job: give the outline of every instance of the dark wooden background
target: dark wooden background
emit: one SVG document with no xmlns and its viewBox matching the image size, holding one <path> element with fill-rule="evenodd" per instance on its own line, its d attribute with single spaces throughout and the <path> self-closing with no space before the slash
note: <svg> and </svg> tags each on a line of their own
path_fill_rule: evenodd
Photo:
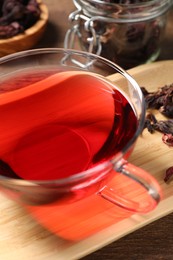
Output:
<svg viewBox="0 0 173 260">
<path fill-rule="evenodd" d="M 157 260 L 173 260 L 173 213 L 167 216 L 121 239 L 83 258 L 83 260 L 93 260 L 97 259 L 102 260 Z M 63 42 L 66 30 L 68 29 L 70 25 L 68 21 L 68 16 L 71 11 L 75 9 L 72 0 L 42 0 L 48 6 L 49 10 L 49 21 L 47 29 L 42 39 L 36 47 L 63 47 Z M 162 51 L 160 55 L 159 60 L 173 60 L 173 9 L 171 9 L 169 13 L 169 17 L 164 41 L 162 45 Z"/>
</svg>

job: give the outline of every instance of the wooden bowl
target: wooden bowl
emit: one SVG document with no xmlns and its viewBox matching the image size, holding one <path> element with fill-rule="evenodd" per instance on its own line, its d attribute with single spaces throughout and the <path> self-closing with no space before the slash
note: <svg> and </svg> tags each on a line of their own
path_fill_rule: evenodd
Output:
<svg viewBox="0 0 173 260">
<path fill-rule="evenodd" d="M 1 39 L 0 42 L 0 57 L 13 53 L 20 51 L 29 49 L 31 48 L 39 41 L 43 34 L 45 30 L 47 24 L 48 18 L 48 9 L 46 5 L 41 2 L 43 1 L 39 0 L 38 1 L 40 8 L 41 11 L 40 18 L 33 26 L 25 30 L 24 32 L 10 38 L 6 39 Z"/>
</svg>

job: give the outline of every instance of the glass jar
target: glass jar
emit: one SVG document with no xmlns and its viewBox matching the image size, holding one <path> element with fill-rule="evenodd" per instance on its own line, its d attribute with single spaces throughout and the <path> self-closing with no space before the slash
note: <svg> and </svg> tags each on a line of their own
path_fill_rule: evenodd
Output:
<svg viewBox="0 0 173 260">
<path fill-rule="evenodd" d="M 167 14 L 169 9 L 172 4 L 172 0 L 92 0 L 73 0 L 75 7 L 76 5 L 77 10 L 69 15 L 72 26 L 66 33 L 64 44 L 65 48 L 77 48 L 100 55 L 118 64 L 123 68 L 128 69 L 138 65 L 156 60 L 159 55 L 161 43 L 164 35 L 167 18 Z"/>
</svg>

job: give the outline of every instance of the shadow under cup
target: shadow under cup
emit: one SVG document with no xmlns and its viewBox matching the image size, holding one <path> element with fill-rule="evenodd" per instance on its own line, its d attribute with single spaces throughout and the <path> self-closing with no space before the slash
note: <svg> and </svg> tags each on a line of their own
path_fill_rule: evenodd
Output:
<svg viewBox="0 0 173 260">
<path fill-rule="evenodd" d="M 132 212 L 148 212 L 155 208 L 160 200 L 160 188 L 155 179 L 148 173 L 126 161 L 133 149 L 136 140 L 142 130 L 145 116 L 145 109 L 143 97 L 140 89 L 136 82 L 121 68 L 103 58 L 90 54 L 76 51 L 60 49 L 39 49 L 13 54 L 0 59 L 1 74 L 0 89 L 0 118 L 2 123 L 0 127 L 0 188 L 10 197 L 25 206 L 38 208 L 53 207 L 51 211 L 56 211 L 57 207 L 68 207 L 72 203 L 76 204 L 81 198 L 84 203 L 87 198 L 94 194 L 99 198 L 104 198 L 107 202 Z"/>
</svg>

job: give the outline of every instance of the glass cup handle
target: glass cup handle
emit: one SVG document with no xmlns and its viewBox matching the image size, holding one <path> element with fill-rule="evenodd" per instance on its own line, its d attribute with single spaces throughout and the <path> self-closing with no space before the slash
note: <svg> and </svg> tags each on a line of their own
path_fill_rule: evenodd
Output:
<svg viewBox="0 0 173 260">
<path fill-rule="evenodd" d="M 118 172 L 126 176 L 134 181 L 144 188 L 148 194 L 149 199 L 147 200 L 147 204 L 143 202 L 145 201 L 138 202 L 134 201 L 121 196 L 113 189 L 111 187 L 105 186 L 101 189 L 98 193 L 101 197 L 116 205 L 129 211 L 135 212 L 138 213 L 145 213 L 149 212 L 155 208 L 160 201 L 162 196 L 161 195 L 161 190 L 160 186 L 154 177 L 153 177 L 148 173 L 144 170 L 127 162 L 121 166 L 121 168 L 117 171 L 117 169 L 114 171 Z"/>
</svg>

